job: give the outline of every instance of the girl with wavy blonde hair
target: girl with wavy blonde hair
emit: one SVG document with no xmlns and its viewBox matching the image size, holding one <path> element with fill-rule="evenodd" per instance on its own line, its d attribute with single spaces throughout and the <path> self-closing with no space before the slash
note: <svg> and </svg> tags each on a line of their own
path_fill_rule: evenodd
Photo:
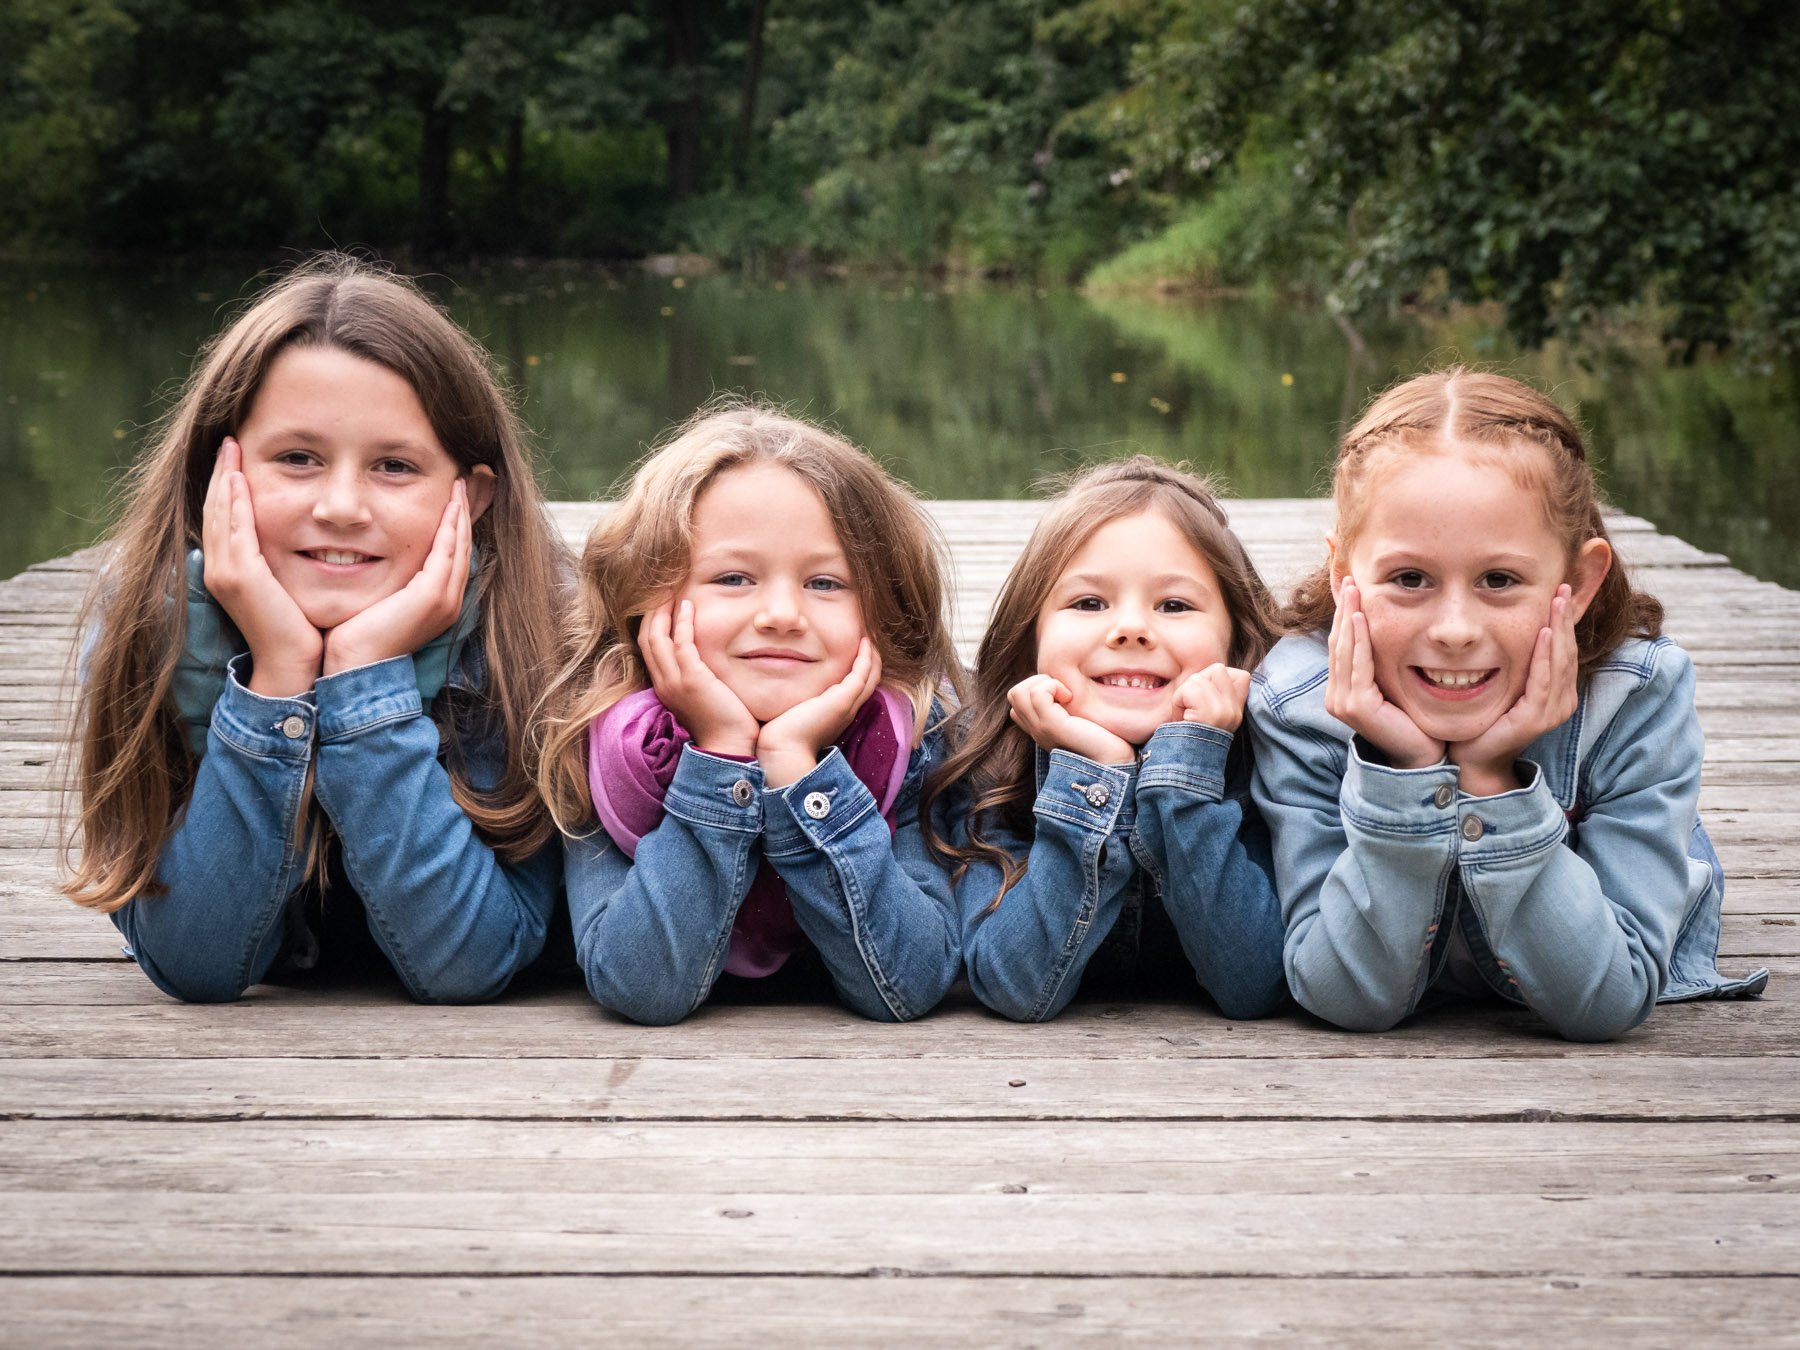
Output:
<svg viewBox="0 0 1800 1350">
<path fill-rule="evenodd" d="M 605 1006 L 640 1022 L 672 1023 L 703 1003 L 722 974 L 755 980 L 816 956 L 842 999 L 867 1016 L 891 1021 L 917 1017 L 939 1001 L 957 974 L 958 952 L 948 884 L 923 847 L 916 813 L 920 780 L 943 753 L 939 694 L 960 679 L 947 627 L 941 549 L 920 503 L 865 453 L 828 431 L 764 406 L 728 403 L 703 409 L 640 465 L 622 502 L 594 528 L 583 554 L 564 667 L 547 699 L 541 770 L 543 794 L 564 830 L 571 915 L 578 957 L 593 995 Z"/>
</svg>

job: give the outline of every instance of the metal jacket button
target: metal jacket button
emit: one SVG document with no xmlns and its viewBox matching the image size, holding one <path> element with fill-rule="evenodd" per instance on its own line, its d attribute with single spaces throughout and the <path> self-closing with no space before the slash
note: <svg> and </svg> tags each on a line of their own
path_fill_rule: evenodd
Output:
<svg viewBox="0 0 1800 1350">
<path fill-rule="evenodd" d="M 307 733 L 307 724 L 304 718 L 296 714 L 287 716 L 280 724 L 280 730 L 289 739 L 299 739 Z"/>
<path fill-rule="evenodd" d="M 1485 833 L 1485 824 L 1479 817 L 1469 816 L 1462 821 L 1461 832 L 1465 840 L 1472 842 L 1480 840 Z"/>
<path fill-rule="evenodd" d="M 1090 806 L 1097 809 L 1105 806 L 1110 801 L 1111 791 L 1104 783 L 1082 784 L 1073 782 L 1072 789 L 1083 797 Z"/>
<path fill-rule="evenodd" d="M 1433 794 L 1433 800 L 1436 806 L 1441 809 L 1449 807 L 1455 799 L 1456 793 L 1455 789 L 1448 785 L 1440 785 Z"/>
<path fill-rule="evenodd" d="M 748 806 L 755 795 L 754 787 L 748 780 L 740 779 L 731 786 L 730 793 L 731 798 L 735 804 L 741 807 Z"/>
<path fill-rule="evenodd" d="M 817 820 L 825 818 L 830 810 L 830 800 L 823 792 L 815 791 L 806 795 L 803 801 L 803 809 L 810 818 Z"/>
</svg>

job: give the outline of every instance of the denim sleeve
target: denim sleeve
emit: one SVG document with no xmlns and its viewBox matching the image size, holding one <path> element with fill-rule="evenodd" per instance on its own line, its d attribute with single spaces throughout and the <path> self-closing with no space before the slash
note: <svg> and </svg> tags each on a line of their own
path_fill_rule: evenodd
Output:
<svg viewBox="0 0 1800 1350">
<path fill-rule="evenodd" d="M 1535 767 L 1531 786 L 1489 798 L 1462 798 L 1461 861 L 1463 884 L 1498 963 L 1527 1005 L 1566 1038 L 1588 1042 L 1616 1037 L 1648 1018 L 1667 979 L 1670 961 L 1690 893 L 1687 843 L 1697 812 L 1704 739 L 1694 705 L 1694 669 L 1682 652 L 1667 646 L 1649 683 L 1628 697 L 1587 762 L 1583 793 L 1587 799 L 1573 849 L 1562 809 Z"/>
<path fill-rule="evenodd" d="M 1026 856 L 1026 872 L 995 906 L 1002 873 L 992 862 L 976 861 L 958 879 L 955 890 L 963 930 L 962 947 L 971 989 L 985 1006 L 1016 1021 L 1042 1021 L 1057 1015 L 1075 995 L 1086 967 L 1119 918 L 1124 892 L 1137 868 L 1129 846 L 1137 765 L 1102 765 L 1062 749 L 1053 752 L 1033 807 L 1036 834 L 1027 851 L 1023 841 L 1001 838 L 993 842 Z"/>
<path fill-rule="evenodd" d="M 371 932 L 414 998 L 426 1002 L 475 1002 L 495 997 L 541 951 L 560 885 L 560 851 L 553 844 L 518 864 L 504 862 L 474 831 L 474 827 L 452 796 L 449 774 L 439 759 L 439 729 L 422 711 L 410 655 L 322 677 L 315 685 L 319 734 L 315 794 L 339 835 L 346 874 L 365 905 Z M 493 765 L 478 765 L 471 753 L 470 772 L 478 777 Z"/>
<path fill-rule="evenodd" d="M 207 741 L 188 803 L 161 850 L 157 872 L 166 894 L 136 897 L 111 915 L 144 972 L 166 994 L 192 1002 L 230 1001 L 264 978 L 282 948 L 284 904 L 303 877 L 306 853 L 299 831 L 317 716 L 311 696 L 268 698 L 249 691 L 239 679 L 245 657 L 228 671 L 225 687 L 213 710 Z"/>
<path fill-rule="evenodd" d="M 913 753 L 897 804 L 892 833 L 869 789 L 857 778 L 840 751 L 833 747 L 813 770 L 794 783 L 765 793 L 763 853 L 786 884 L 796 921 L 821 953 L 840 998 L 865 1016 L 882 1021 L 905 1021 L 921 1016 L 941 1001 L 957 977 L 961 955 L 949 878 L 924 844 L 917 809 L 920 783 L 941 750 L 941 736 L 932 732 Z"/>
<path fill-rule="evenodd" d="M 1159 879 L 1163 903 L 1198 979 L 1227 1018 L 1266 1017 L 1286 1002 L 1288 992 L 1283 960 L 1284 924 L 1275 890 L 1268 832 L 1261 818 L 1240 795 L 1226 796 L 1225 771 L 1233 735 L 1208 725 L 1183 722 L 1163 725 L 1152 735 L 1142 760 L 1137 785 L 1136 842 Z"/>
<path fill-rule="evenodd" d="M 1325 715 L 1316 697 L 1300 708 L 1276 705 L 1260 679 L 1253 683 L 1248 715 L 1255 749 L 1252 795 L 1269 828 L 1285 931 L 1284 959 L 1292 995 L 1309 1011 L 1343 1028 L 1385 1031 L 1414 1010 L 1428 982 L 1431 945 L 1450 872 L 1457 862 L 1456 770 L 1448 763 L 1405 771 L 1369 762 L 1350 741 L 1347 727 Z"/>
<path fill-rule="evenodd" d="M 666 795 L 663 820 L 639 841 L 634 859 L 615 846 L 597 825 L 593 835 L 565 839 L 566 884 L 577 956 L 590 992 L 602 1006 L 640 1023 L 662 1025 L 677 1023 L 705 1000 L 723 968 L 735 916 L 754 879 L 760 856 L 756 846 L 764 824 L 761 768 L 708 755 L 689 745 L 683 749 Z"/>
</svg>

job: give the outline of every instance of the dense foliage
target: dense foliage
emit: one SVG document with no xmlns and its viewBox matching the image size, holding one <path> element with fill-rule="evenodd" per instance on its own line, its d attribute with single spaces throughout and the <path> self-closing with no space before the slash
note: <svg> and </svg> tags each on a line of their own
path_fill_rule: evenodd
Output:
<svg viewBox="0 0 1800 1350">
<path fill-rule="evenodd" d="M 750 268 L 809 261 L 867 266 L 945 266 L 1124 287 L 1273 288 L 1321 296 L 1353 317 L 1421 298 L 1502 302 L 1513 333 L 1532 343 L 1650 301 L 1681 350 L 1736 340 L 1773 352 L 1800 348 L 1800 32 L 1786 0 L 1259 0 L 451 0 L 10 0 L 0 23 L 0 240 L 15 246 L 202 249 L 359 242 L 417 251 L 619 256 L 684 246 Z"/>
</svg>

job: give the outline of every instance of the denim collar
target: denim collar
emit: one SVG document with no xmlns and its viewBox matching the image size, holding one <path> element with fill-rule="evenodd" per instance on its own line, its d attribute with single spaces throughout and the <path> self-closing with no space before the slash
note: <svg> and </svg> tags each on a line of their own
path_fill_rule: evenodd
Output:
<svg viewBox="0 0 1800 1350">
<path fill-rule="evenodd" d="M 234 623 L 205 588 L 203 550 L 194 547 L 186 556 L 184 593 L 187 615 L 186 640 L 173 677 L 172 688 L 190 750 L 197 756 L 203 754 L 213 707 L 224 690 L 227 663 L 248 649 Z M 458 668 L 467 640 L 480 620 L 479 587 L 469 583 L 464 589 L 461 611 L 451 627 L 413 653 L 414 672 L 422 707 L 428 708 L 448 682 L 466 688 L 469 675 L 478 681 L 484 671 L 465 672 Z M 471 551 L 469 579 L 475 578 L 479 558 Z M 479 655 L 479 643 L 469 651 L 471 657 Z"/>
</svg>

